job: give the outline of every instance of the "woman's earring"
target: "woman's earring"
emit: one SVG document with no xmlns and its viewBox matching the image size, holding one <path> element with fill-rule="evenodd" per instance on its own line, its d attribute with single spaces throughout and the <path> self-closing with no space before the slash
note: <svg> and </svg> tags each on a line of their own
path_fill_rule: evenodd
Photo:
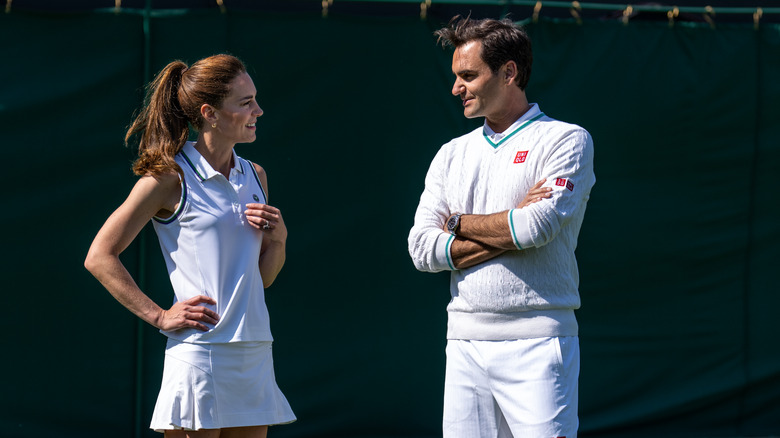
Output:
<svg viewBox="0 0 780 438">
<path fill-rule="evenodd" d="M 217 123 L 216 122 L 211 125 L 212 128 L 216 128 L 217 127 Z"/>
</svg>

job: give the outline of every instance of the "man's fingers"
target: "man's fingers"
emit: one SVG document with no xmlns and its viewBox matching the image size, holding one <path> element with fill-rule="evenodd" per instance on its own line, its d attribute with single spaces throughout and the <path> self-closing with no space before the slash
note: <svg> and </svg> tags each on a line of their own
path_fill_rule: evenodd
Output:
<svg viewBox="0 0 780 438">
<path fill-rule="evenodd" d="M 535 187 L 529 190 L 529 195 L 536 195 L 549 194 L 553 191 L 551 187 Z"/>
<path fill-rule="evenodd" d="M 552 189 L 548 187 L 547 187 L 534 192 L 533 194 L 544 197 L 550 197 L 552 193 Z"/>
<path fill-rule="evenodd" d="M 542 179 L 533 186 L 531 190 L 537 189 L 543 185 L 546 181 L 546 179 Z"/>
</svg>

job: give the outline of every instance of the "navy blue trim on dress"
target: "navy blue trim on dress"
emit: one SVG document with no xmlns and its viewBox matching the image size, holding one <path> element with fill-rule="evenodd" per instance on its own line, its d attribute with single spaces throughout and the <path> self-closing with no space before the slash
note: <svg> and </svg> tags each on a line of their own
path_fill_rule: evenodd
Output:
<svg viewBox="0 0 780 438">
<path fill-rule="evenodd" d="M 267 195 L 263 187 L 256 170 L 253 164 L 249 163 L 256 181 L 261 190 L 263 194 L 264 199 L 264 203 L 266 203 L 267 205 L 268 200 Z"/>
<path fill-rule="evenodd" d="M 205 181 L 206 178 L 202 176 L 199 172 L 196 167 L 189 158 L 182 150 L 180 153 L 196 174 L 200 179 L 201 181 Z"/>
<path fill-rule="evenodd" d="M 185 181 L 183 176 L 179 176 L 181 177 L 182 192 L 181 200 L 179 205 L 177 209 L 171 217 L 163 219 L 153 215 L 153 220 L 161 224 L 166 225 L 171 223 L 175 221 L 181 214 L 187 201 L 187 185 Z"/>
</svg>

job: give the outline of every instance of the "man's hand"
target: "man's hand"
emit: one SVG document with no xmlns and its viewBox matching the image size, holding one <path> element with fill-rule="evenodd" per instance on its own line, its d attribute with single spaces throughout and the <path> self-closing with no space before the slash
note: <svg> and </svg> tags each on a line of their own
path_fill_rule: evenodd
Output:
<svg viewBox="0 0 780 438">
<path fill-rule="evenodd" d="M 516 249 L 507 220 L 507 211 L 486 215 L 461 215 L 458 236 L 453 242 L 451 249 L 451 256 L 455 267 L 461 269 L 475 265 L 491 259 L 508 251 Z M 516 208 L 520 209 L 532 204 L 551 197 L 552 187 L 541 187 L 547 179 L 542 179 L 533 186 Z"/>
<path fill-rule="evenodd" d="M 529 191 L 523 200 L 518 204 L 516 208 L 519 209 L 536 202 L 540 201 L 544 198 L 551 198 L 552 187 L 541 187 L 546 181 L 546 179 L 542 179 L 533 186 Z"/>
</svg>

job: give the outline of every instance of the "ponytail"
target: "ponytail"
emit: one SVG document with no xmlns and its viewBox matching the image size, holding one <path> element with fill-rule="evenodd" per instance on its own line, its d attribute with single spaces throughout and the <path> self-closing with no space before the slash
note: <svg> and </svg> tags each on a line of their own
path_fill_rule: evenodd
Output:
<svg viewBox="0 0 780 438">
<path fill-rule="evenodd" d="M 139 156 L 133 164 L 133 170 L 136 175 L 142 176 L 147 174 L 158 175 L 174 170 L 180 174 L 181 170 L 174 160 L 175 155 L 179 152 L 188 138 L 189 132 L 189 125 L 188 120 L 181 107 L 178 95 L 183 75 L 187 70 L 187 65 L 180 61 L 173 61 L 161 70 L 153 81 L 148 87 L 145 105 L 128 130 L 125 137 L 125 145 L 129 143 L 134 136 L 141 134 L 138 152 Z"/>
<path fill-rule="evenodd" d="M 127 145 L 135 136 L 140 135 L 138 157 L 133 166 L 134 173 L 141 176 L 148 174 L 157 175 L 172 171 L 182 174 L 182 169 L 175 163 L 175 157 L 188 139 L 190 126 L 199 131 L 204 122 L 200 109 L 204 103 L 220 109 L 225 97 L 229 95 L 231 82 L 241 73 L 246 73 L 246 67 L 237 57 L 221 54 L 199 60 L 188 68 L 184 62 L 178 61 L 172 62 L 162 69 L 148 87 L 145 104 L 126 133 L 125 141 Z"/>
</svg>

